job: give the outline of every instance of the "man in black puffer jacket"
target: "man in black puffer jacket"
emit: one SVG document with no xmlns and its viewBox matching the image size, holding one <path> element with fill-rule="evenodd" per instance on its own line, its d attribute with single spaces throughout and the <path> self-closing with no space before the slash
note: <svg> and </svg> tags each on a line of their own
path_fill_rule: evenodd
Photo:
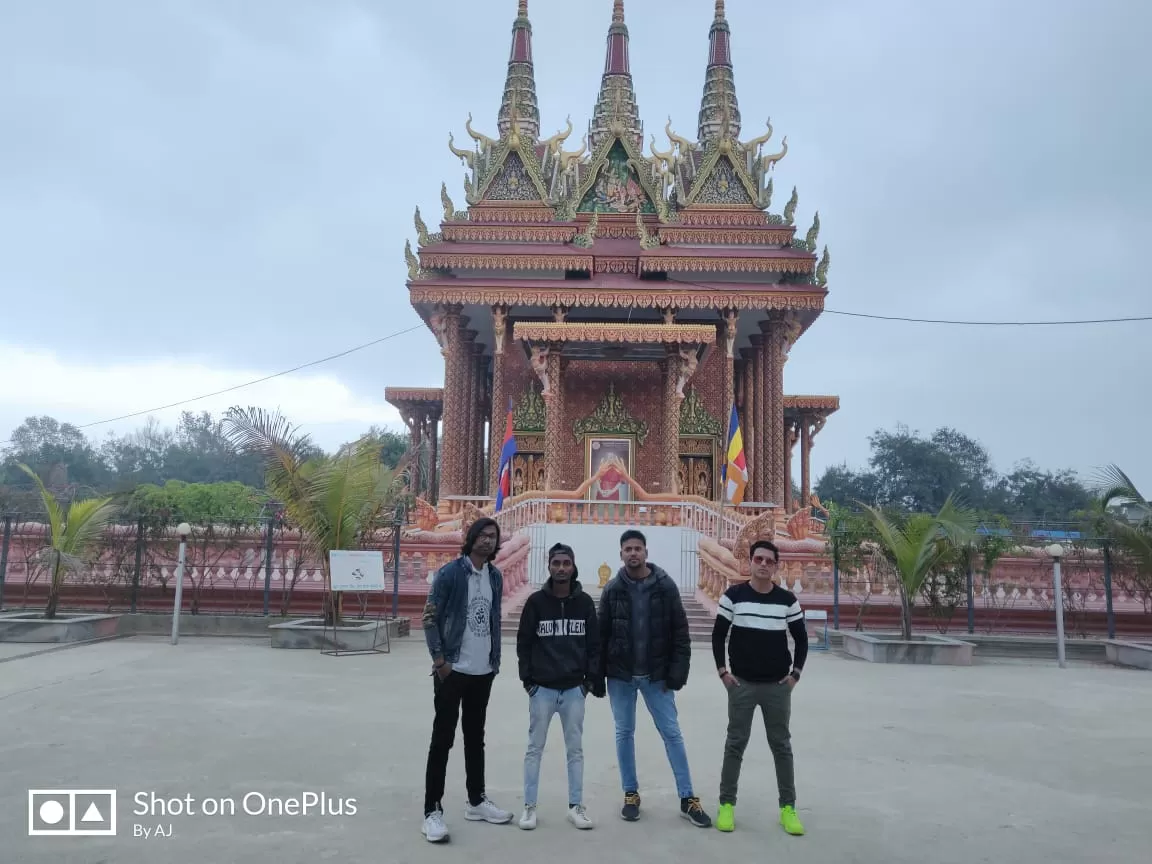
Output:
<svg viewBox="0 0 1152 864">
<path fill-rule="evenodd" d="M 687 616 L 676 585 L 664 570 L 647 562 L 646 538 L 640 531 L 628 530 L 621 537 L 621 556 L 624 566 L 604 588 L 599 606 L 600 672 L 595 687 L 606 686 L 615 722 L 617 755 L 624 795 L 621 818 L 635 822 L 641 813 L 634 744 L 637 695 L 642 695 L 665 746 L 681 801 L 680 814 L 697 827 L 710 827 L 711 821 L 694 795 L 685 746 L 679 725 L 674 693 L 687 683 L 691 657 L 691 644 Z"/>
<path fill-rule="evenodd" d="M 582 733 L 586 698 L 599 671 L 599 638 L 595 604 L 579 584 L 573 549 L 563 544 L 556 544 L 548 552 L 549 579 L 542 588 L 528 598 L 520 618 L 517 640 L 520 679 L 529 695 L 529 741 L 524 764 L 524 813 L 519 824 L 523 830 L 536 828 L 536 807 L 541 758 L 552 716 L 559 713 L 566 747 L 569 803 L 568 820 L 579 829 L 593 828 L 582 801 L 583 781 Z"/>
</svg>

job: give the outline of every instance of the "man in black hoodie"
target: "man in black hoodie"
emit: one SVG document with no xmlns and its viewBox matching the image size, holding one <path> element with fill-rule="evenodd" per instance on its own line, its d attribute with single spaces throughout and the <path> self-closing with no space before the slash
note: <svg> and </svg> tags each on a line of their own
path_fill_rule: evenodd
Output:
<svg viewBox="0 0 1152 864">
<path fill-rule="evenodd" d="M 563 544 L 556 544 L 548 552 L 549 579 L 542 588 L 528 598 L 520 618 L 517 641 L 520 678 L 529 696 L 529 741 L 524 764 L 524 812 L 519 824 L 523 830 L 536 828 L 536 807 L 541 758 L 552 716 L 560 714 L 567 755 L 569 820 L 577 829 L 593 828 L 582 801 L 583 783 L 582 733 L 586 699 L 599 670 L 599 638 L 595 605 L 579 584 L 573 549 Z"/>
<path fill-rule="evenodd" d="M 665 571 L 647 561 L 646 537 L 638 530 L 627 530 L 621 537 L 621 556 L 624 566 L 602 591 L 599 613 L 599 629 L 601 638 L 599 687 L 604 678 L 614 718 L 617 754 L 624 795 L 621 817 L 630 822 L 640 818 L 640 800 L 634 744 L 637 696 L 642 696 L 662 739 L 675 778 L 682 816 L 698 828 L 712 825 L 693 790 L 686 750 L 679 724 L 674 693 L 687 684 L 692 650 L 687 616 L 677 586 Z"/>
</svg>

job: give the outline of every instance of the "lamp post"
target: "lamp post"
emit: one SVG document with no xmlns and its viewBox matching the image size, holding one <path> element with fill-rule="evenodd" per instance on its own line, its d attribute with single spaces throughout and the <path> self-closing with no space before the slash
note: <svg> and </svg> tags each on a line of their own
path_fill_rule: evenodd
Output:
<svg viewBox="0 0 1152 864">
<path fill-rule="evenodd" d="M 171 641 L 172 646 L 178 644 L 179 634 L 179 618 L 182 605 L 182 593 L 184 577 L 186 553 L 186 539 L 190 534 L 192 530 L 190 525 L 184 521 L 177 526 L 176 531 L 180 539 L 175 589 L 174 607 L 172 624 Z"/>
<path fill-rule="evenodd" d="M 1056 609 L 1057 641 L 1057 648 L 1058 664 L 1060 668 L 1065 668 L 1066 664 L 1065 653 L 1065 642 L 1063 612 L 1063 598 L 1061 580 L 1061 562 L 1064 552 L 1063 547 L 1059 544 L 1053 544 L 1046 547 L 1045 551 L 1053 560 L 1053 573 Z"/>
<path fill-rule="evenodd" d="M 402 530 L 406 520 L 404 502 L 402 501 L 397 504 L 394 514 L 393 529 L 393 580 L 392 619 L 398 618 L 399 591 L 400 545 Z"/>
</svg>

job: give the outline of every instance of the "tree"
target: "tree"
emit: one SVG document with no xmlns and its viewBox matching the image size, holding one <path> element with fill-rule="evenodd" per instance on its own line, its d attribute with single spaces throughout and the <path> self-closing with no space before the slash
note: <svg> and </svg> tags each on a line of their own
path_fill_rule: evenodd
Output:
<svg viewBox="0 0 1152 864">
<path fill-rule="evenodd" d="M 166 525 L 187 522 L 194 525 L 206 525 L 226 523 L 254 523 L 262 513 L 265 497 L 260 491 L 237 482 L 192 484 L 177 480 L 170 480 L 162 486 L 151 484 L 141 485 L 134 490 L 125 508 L 129 512 L 139 515 L 151 524 Z"/>
<path fill-rule="evenodd" d="M 1152 502 L 1145 498 L 1126 474 L 1117 465 L 1110 465 L 1101 472 L 1101 480 L 1098 490 L 1098 507 L 1093 509 L 1096 515 L 1095 526 L 1115 549 L 1128 561 L 1135 571 L 1140 582 L 1152 581 Z M 1115 507 L 1128 504 L 1133 506 L 1138 515 L 1134 518 L 1126 514 L 1117 513 Z"/>
<path fill-rule="evenodd" d="M 869 515 L 880 541 L 896 571 L 901 603 L 901 623 L 903 639 L 909 641 L 912 637 L 911 611 L 913 598 L 921 591 L 927 578 L 960 546 L 971 545 L 974 541 L 976 522 L 973 511 L 955 504 L 950 494 L 936 515 L 915 513 L 898 520 L 869 505 L 861 505 Z"/>
<path fill-rule="evenodd" d="M 72 498 L 80 488 L 100 489 L 105 487 L 109 478 L 109 472 L 96 450 L 76 426 L 58 421 L 48 416 L 28 418 L 13 431 L 5 454 L 2 483 L 13 484 L 23 482 L 19 469 L 20 464 L 30 467 L 45 484 L 62 497 Z"/>
<path fill-rule="evenodd" d="M 1028 459 L 1015 466 L 1013 471 L 1001 479 L 999 485 L 1004 501 L 1003 508 L 1017 519 L 1029 522 L 1067 521 L 1076 513 L 1090 509 L 1092 505 L 1092 494 L 1077 478 L 1074 472 L 1068 470 L 1056 472 L 1040 470 Z"/>
<path fill-rule="evenodd" d="M 117 513 L 117 509 L 110 498 L 75 500 L 65 507 L 49 491 L 36 473 L 26 465 L 20 464 L 19 468 L 31 478 L 39 490 L 48 519 L 48 544 L 36 553 L 36 560 L 45 564 L 50 576 L 48 596 L 44 618 L 55 619 L 62 584 L 68 572 L 81 570 L 86 563 L 85 556 L 101 541 L 104 531 Z"/>
<path fill-rule="evenodd" d="M 399 489 L 396 475 L 383 465 L 379 443 L 368 436 L 344 448 L 338 456 L 309 456 L 315 449 L 308 436 L 292 426 L 282 415 L 251 407 L 230 409 L 225 421 L 226 436 L 240 452 L 258 455 L 265 466 L 265 490 L 283 505 L 288 520 L 300 530 L 309 550 L 321 564 L 325 586 L 324 615 L 327 624 L 336 625 L 340 622 L 341 601 L 331 593 L 330 551 L 362 548 L 378 528 L 391 521 Z"/>
</svg>

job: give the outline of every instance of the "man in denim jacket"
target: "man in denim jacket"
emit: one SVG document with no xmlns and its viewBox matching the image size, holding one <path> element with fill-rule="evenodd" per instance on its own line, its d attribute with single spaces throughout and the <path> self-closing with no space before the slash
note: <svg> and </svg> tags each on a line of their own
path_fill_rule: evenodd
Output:
<svg viewBox="0 0 1152 864">
<path fill-rule="evenodd" d="M 499 808 L 486 797 L 484 740 L 486 712 L 495 675 L 499 672 L 501 645 L 501 623 L 502 573 L 491 563 L 499 553 L 500 537 L 499 526 L 493 519 L 480 518 L 469 528 L 461 552 L 461 557 L 441 568 L 434 577 L 423 617 L 425 639 L 433 661 L 434 705 L 435 713 L 427 765 L 423 833 L 430 843 L 448 839 L 442 805 L 449 752 L 454 743 L 458 718 L 463 732 L 467 794 L 466 820 L 502 824 L 511 820 L 512 814 Z"/>
</svg>

